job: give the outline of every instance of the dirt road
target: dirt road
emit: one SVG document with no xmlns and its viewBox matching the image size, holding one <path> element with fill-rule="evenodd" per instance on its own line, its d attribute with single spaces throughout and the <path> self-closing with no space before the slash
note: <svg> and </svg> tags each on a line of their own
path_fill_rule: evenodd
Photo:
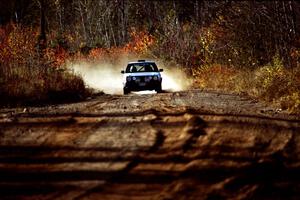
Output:
<svg viewBox="0 0 300 200">
<path fill-rule="evenodd" d="M 300 117 L 290 115 L 245 97 L 232 94 L 226 94 L 210 91 L 191 90 L 183 92 L 155 94 L 101 95 L 79 103 L 36 108 L 0 109 L 0 199 L 161 199 L 300 199 Z"/>
</svg>

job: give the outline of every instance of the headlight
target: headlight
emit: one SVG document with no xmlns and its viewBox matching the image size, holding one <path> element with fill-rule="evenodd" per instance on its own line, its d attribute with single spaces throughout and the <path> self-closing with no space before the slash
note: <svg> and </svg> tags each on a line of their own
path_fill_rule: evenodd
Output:
<svg viewBox="0 0 300 200">
<path fill-rule="evenodd" d="M 136 78 L 137 77 L 132 77 L 132 81 L 133 79 L 135 82 Z"/>
<path fill-rule="evenodd" d="M 158 80 L 158 76 L 154 76 L 153 79 L 153 80 L 157 81 Z"/>
<path fill-rule="evenodd" d="M 132 80 L 130 76 L 126 77 L 127 82 L 128 81 L 131 81 Z"/>
</svg>

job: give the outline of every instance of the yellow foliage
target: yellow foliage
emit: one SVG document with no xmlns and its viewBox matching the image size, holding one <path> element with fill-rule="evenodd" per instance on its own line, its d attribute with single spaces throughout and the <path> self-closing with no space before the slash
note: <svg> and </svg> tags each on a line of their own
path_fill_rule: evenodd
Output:
<svg viewBox="0 0 300 200">
<path fill-rule="evenodd" d="M 255 70 L 247 70 L 237 69 L 231 66 L 213 65 L 206 65 L 192 71 L 195 78 L 196 86 L 203 88 L 219 89 L 227 91 L 234 91 L 240 93 L 246 93 L 254 97 L 270 102 L 274 105 L 279 106 L 283 109 L 287 110 L 292 113 L 300 113 L 300 69 L 295 69 L 291 70 L 284 68 L 283 64 L 278 55 L 275 55 L 271 63 Z"/>
</svg>

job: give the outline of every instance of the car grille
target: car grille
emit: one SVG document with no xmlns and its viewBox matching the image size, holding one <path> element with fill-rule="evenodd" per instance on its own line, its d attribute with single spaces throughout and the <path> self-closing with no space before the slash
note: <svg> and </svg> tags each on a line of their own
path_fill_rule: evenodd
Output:
<svg viewBox="0 0 300 200">
<path fill-rule="evenodd" d="M 145 82 L 146 76 L 138 76 L 140 77 L 136 77 L 136 82 Z"/>
</svg>

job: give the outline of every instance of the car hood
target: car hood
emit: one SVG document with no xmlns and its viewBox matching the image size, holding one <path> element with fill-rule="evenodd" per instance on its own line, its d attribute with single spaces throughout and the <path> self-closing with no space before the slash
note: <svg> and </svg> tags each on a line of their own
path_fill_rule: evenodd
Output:
<svg viewBox="0 0 300 200">
<path fill-rule="evenodd" d="M 136 73 L 126 73 L 125 76 L 156 76 L 154 75 L 159 76 L 160 76 L 160 73 L 158 72 L 138 72 Z"/>
</svg>

